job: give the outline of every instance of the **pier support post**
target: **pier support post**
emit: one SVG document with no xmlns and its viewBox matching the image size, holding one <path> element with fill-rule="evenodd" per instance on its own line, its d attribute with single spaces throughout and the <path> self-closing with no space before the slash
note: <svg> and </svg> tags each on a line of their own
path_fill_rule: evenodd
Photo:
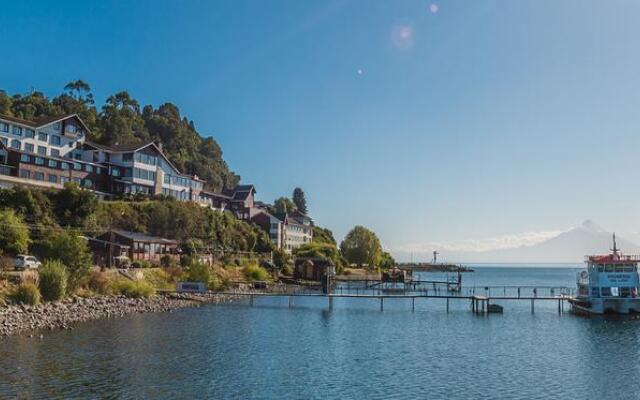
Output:
<svg viewBox="0 0 640 400">
<path fill-rule="evenodd" d="M 446 311 L 448 314 L 449 310 L 449 300 L 451 299 L 447 298 L 446 301 Z"/>
<path fill-rule="evenodd" d="M 333 308 L 333 297 L 331 296 L 328 297 L 329 305 L 329 310 L 332 310 Z"/>
<path fill-rule="evenodd" d="M 293 296 L 289 296 L 288 302 L 289 308 L 291 308 L 293 304 Z"/>
<path fill-rule="evenodd" d="M 562 313 L 561 306 L 561 300 L 558 300 L 558 313 L 560 314 Z"/>
<path fill-rule="evenodd" d="M 252 294 L 250 297 L 250 306 L 253 306 L 254 304 L 254 297 Z"/>
<path fill-rule="evenodd" d="M 412 297 L 412 312 L 416 311 L 415 310 L 415 297 Z"/>
<path fill-rule="evenodd" d="M 380 311 L 383 311 L 384 309 L 384 298 L 382 297 L 380 297 Z"/>
<path fill-rule="evenodd" d="M 533 315 L 534 311 L 534 300 L 532 297 L 531 302 L 531 312 Z"/>
</svg>

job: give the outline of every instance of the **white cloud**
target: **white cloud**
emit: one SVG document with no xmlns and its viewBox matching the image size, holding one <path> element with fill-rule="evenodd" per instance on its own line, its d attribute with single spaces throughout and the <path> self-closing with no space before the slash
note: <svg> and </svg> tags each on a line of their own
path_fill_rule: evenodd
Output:
<svg viewBox="0 0 640 400">
<path fill-rule="evenodd" d="M 403 252 L 414 252 L 418 253 L 436 251 L 463 252 L 480 252 L 531 246 L 538 244 L 555 237 L 566 231 L 558 230 L 551 231 L 527 232 L 514 234 L 482 239 L 468 239 L 456 241 L 445 241 L 421 243 L 410 243 L 400 246 L 395 250 Z"/>
</svg>

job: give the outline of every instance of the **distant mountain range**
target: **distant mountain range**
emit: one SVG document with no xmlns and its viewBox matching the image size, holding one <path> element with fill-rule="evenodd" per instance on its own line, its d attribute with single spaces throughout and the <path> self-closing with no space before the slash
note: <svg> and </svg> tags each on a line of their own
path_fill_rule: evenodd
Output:
<svg viewBox="0 0 640 400">
<path fill-rule="evenodd" d="M 505 263 L 582 263 L 585 255 L 594 254 L 608 254 L 612 245 L 612 232 L 607 231 L 591 220 L 587 220 L 580 225 L 537 244 L 512 248 L 486 251 L 451 251 L 441 250 L 439 258 L 451 262 Z M 617 246 L 626 254 L 640 254 L 640 246 L 617 235 Z M 426 258 L 431 258 L 425 254 Z"/>
</svg>

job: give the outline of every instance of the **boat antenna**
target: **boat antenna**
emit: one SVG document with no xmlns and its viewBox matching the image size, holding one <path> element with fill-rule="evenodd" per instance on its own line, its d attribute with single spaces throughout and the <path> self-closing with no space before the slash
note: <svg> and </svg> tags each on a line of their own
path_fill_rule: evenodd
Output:
<svg viewBox="0 0 640 400">
<path fill-rule="evenodd" d="M 437 255 L 439 254 L 438 251 L 433 251 L 433 264 L 436 264 L 437 262 Z"/>
<path fill-rule="evenodd" d="M 616 236 L 614 231 L 613 236 L 613 248 L 611 249 L 614 255 L 617 255 L 618 253 L 617 245 L 616 240 Z"/>
</svg>

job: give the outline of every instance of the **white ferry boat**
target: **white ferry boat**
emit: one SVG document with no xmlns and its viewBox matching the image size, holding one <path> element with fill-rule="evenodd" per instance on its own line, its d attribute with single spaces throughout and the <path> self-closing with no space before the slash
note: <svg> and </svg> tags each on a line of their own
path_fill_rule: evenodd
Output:
<svg viewBox="0 0 640 400">
<path fill-rule="evenodd" d="M 603 314 L 608 313 L 627 314 L 640 311 L 640 298 L 638 294 L 640 283 L 638 272 L 638 264 L 640 260 L 640 255 L 623 255 L 616 245 L 615 233 L 613 239 L 613 247 L 610 255 L 602 255 L 586 256 L 587 270 L 579 273 L 577 279 L 577 293 L 575 297 L 569 300 L 575 312 L 585 314 Z"/>
</svg>

